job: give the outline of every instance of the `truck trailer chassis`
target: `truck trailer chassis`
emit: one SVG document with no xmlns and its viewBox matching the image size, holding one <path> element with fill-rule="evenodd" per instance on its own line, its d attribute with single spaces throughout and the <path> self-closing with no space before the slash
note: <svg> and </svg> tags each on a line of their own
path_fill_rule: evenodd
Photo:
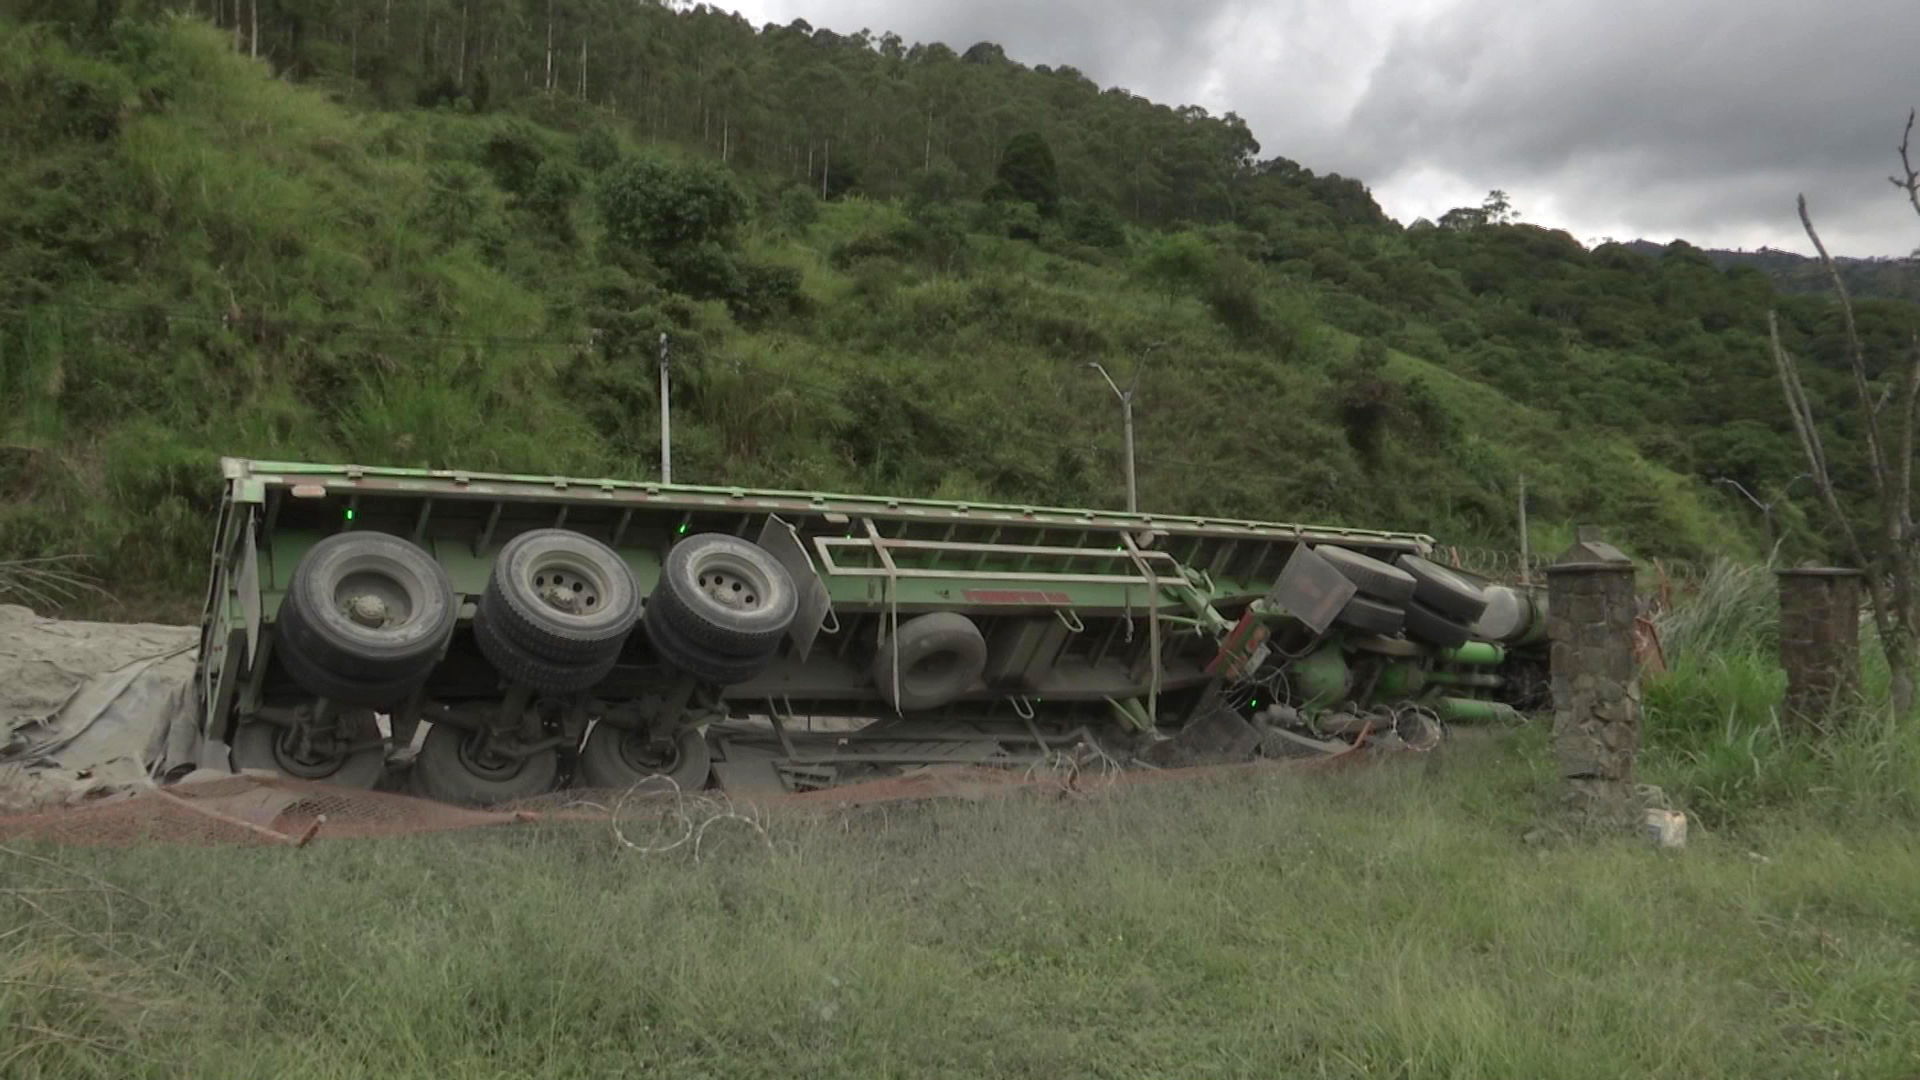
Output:
<svg viewBox="0 0 1920 1080">
<path fill-rule="evenodd" d="M 204 737 L 230 746 L 233 766 L 370 788 L 427 725 L 406 781 L 414 792 L 444 801 L 497 804 L 561 786 L 624 787 L 661 775 L 688 789 L 716 782 L 735 790 L 806 790 L 942 763 L 1027 767 L 1073 752 L 1147 766 L 1278 753 L 1377 736 L 1428 746 L 1454 722 L 1488 720 L 1536 705 L 1545 667 L 1543 597 L 1479 581 L 1428 560 L 1435 543 L 1428 535 L 1211 518 L 601 480 L 226 459 L 196 679 Z"/>
</svg>

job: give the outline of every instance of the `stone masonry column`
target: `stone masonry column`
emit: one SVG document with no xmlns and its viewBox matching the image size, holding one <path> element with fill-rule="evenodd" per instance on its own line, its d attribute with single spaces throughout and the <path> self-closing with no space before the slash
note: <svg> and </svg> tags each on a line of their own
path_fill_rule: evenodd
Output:
<svg viewBox="0 0 1920 1080">
<path fill-rule="evenodd" d="M 1779 571 L 1780 635 L 1780 659 L 1788 680 L 1783 712 L 1786 720 L 1799 728 L 1828 728 L 1830 719 L 1857 693 L 1859 676 L 1859 622 L 1862 572 L 1848 569 L 1810 566 Z"/>
<path fill-rule="evenodd" d="M 1632 647 L 1635 612 L 1634 564 L 1622 551 L 1600 540 L 1596 528 L 1582 526 L 1575 544 L 1547 569 L 1549 588 L 1548 612 L 1554 716 L 1553 737 L 1569 810 L 1595 823 L 1630 824 L 1635 816 L 1634 762 L 1638 747 L 1641 709 L 1638 664 Z"/>
</svg>

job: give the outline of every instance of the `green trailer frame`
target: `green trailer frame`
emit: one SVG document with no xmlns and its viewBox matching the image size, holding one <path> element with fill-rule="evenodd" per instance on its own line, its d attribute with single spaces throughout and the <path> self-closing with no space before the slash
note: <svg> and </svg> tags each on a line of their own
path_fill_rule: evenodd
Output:
<svg viewBox="0 0 1920 1080">
<path fill-rule="evenodd" d="M 1331 545 L 1381 557 L 1432 554 L 1436 541 L 1424 534 L 1189 516 L 597 479 L 229 459 L 223 459 L 224 490 L 211 558 L 197 682 L 205 737 L 227 743 L 248 722 L 287 723 L 300 698 L 273 660 L 276 619 L 294 569 L 315 543 L 338 532 L 361 530 L 397 535 L 425 549 L 445 570 L 460 600 L 463 636 L 502 543 L 530 529 L 564 528 L 598 539 L 620 554 L 644 596 L 655 588 L 667 552 L 683 537 L 717 531 L 757 542 L 791 571 L 803 598 L 774 667 L 740 685 L 692 687 L 661 668 L 638 633 L 607 683 L 570 708 L 549 739 L 563 755 L 586 721 L 645 728 L 666 739 L 692 725 L 721 730 L 748 712 L 770 722 L 771 736 L 735 738 L 741 754 L 787 763 L 782 782 L 823 770 L 835 755 L 888 766 L 1005 755 L 1017 743 L 1028 754 L 1052 752 L 1062 740 L 1113 729 L 1161 739 L 1217 703 L 1222 686 L 1250 678 L 1235 650 L 1283 640 L 1299 619 L 1274 597 L 1275 585 L 1300 549 Z M 887 711 L 867 669 L 875 641 L 904 617 L 956 611 L 976 621 L 990 645 L 989 671 L 979 686 L 928 717 Z M 457 634 L 439 673 L 390 723 L 394 741 L 409 739 L 419 721 L 466 723 L 512 697 Z M 835 735 L 831 752 L 806 750 L 802 720 L 825 716 L 870 720 L 865 736 Z M 1382 661 L 1431 669 L 1448 661 L 1435 653 L 1394 649 Z M 718 741 L 713 756 L 734 760 Z M 528 707 L 523 694 L 506 707 Z"/>
</svg>

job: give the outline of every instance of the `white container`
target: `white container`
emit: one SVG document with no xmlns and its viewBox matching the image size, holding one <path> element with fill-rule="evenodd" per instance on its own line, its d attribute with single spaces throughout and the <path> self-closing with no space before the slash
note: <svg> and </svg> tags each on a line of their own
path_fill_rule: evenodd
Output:
<svg viewBox="0 0 1920 1080">
<path fill-rule="evenodd" d="M 1685 846 L 1687 834 L 1687 819 L 1683 812 L 1655 809 L 1650 809 L 1645 812 L 1644 827 L 1649 838 L 1658 847 L 1664 849 L 1677 849 Z"/>
</svg>

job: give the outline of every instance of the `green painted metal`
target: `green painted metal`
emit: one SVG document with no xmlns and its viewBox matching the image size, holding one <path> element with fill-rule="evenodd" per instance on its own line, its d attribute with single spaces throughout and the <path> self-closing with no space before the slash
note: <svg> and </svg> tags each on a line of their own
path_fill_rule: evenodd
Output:
<svg viewBox="0 0 1920 1080">
<path fill-rule="evenodd" d="M 1443 720 L 1450 722 L 1473 722 L 1492 723 L 1507 722 L 1515 718 L 1514 709 L 1502 703 L 1478 699 L 1448 696 L 1434 698 L 1430 705 Z"/>
<path fill-rule="evenodd" d="M 1472 666 L 1497 666 L 1505 662 L 1506 650 L 1495 643 L 1474 641 L 1440 653 L 1440 659 L 1444 662 Z"/>
<path fill-rule="evenodd" d="M 966 521 L 1136 532 L 1164 531 L 1172 535 L 1215 535 L 1278 540 L 1360 544 L 1428 553 L 1436 541 L 1425 534 L 1258 521 L 992 503 L 977 503 L 788 490 L 661 484 L 652 482 L 325 464 L 257 461 L 228 458 L 221 462 L 234 502 L 264 504 L 270 489 L 316 488 L 315 498 L 350 496 L 356 493 L 426 496 L 440 499 L 633 506 L 672 510 L 786 512 L 845 515 L 896 521 Z"/>
<path fill-rule="evenodd" d="M 1337 644 L 1329 643 L 1291 665 L 1288 671 L 1288 678 L 1294 689 L 1305 696 L 1309 707 L 1322 708 L 1344 701 L 1352 689 L 1352 674 L 1344 654 Z"/>
<path fill-rule="evenodd" d="M 1392 697 L 1417 695 L 1424 687 L 1429 676 L 1418 664 L 1408 661 L 1401 661 L 1384 666 L 1374 686 L 1375 695 Z"/>
</svg>

